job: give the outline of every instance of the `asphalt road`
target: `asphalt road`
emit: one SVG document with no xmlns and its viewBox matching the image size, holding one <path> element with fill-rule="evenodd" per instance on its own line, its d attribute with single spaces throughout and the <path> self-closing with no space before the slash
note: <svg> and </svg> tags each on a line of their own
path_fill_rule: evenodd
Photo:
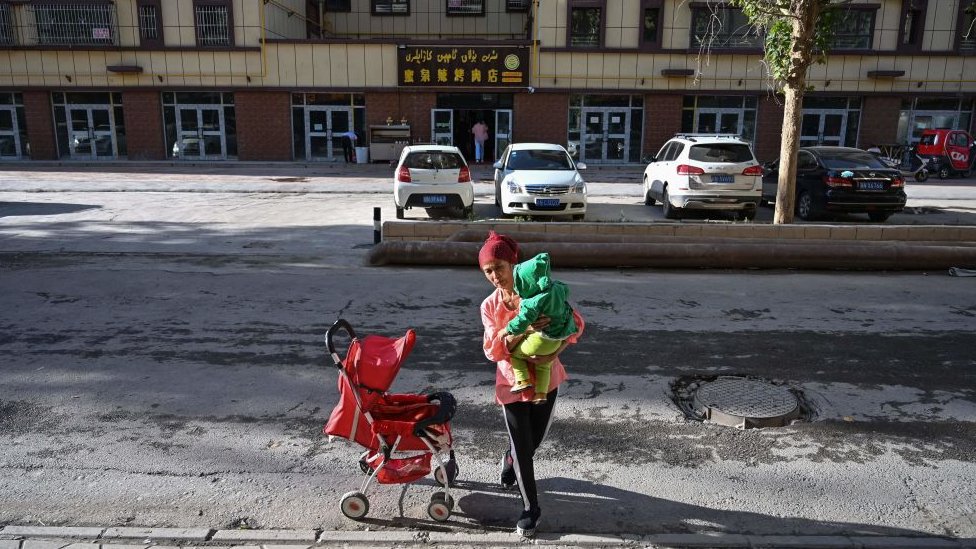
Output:
<svg viewBox="0 0 976 549">
<path fill-rule="evenodd" d="M 371 207 L 388 202 L 385 193 L 312 192 L 25 192 L 5 186 L 0 194 L 0 447 L 0 524 L 176 526 L 351 529 L 509 530 L 518 514 L 517 495 L 496 488 L 497 461 L 505 445 L 499 409 L 491 402 L 492 365 L 481 356 L 478 305 L 490 288 L 475 268 L 364 268 L 361 262 L 372 241 Z M 976 279 L 926 273 L 733 271 L 560 270 L 588 324 L 584 340 L 565 355 L 571 376 L 561 395 L 552 435 L 538 456 L 545 524 L 548 531 L 591 533 L 653 533 L 854 534 L 976 536 L 976 373 L 971 336 L 976 323 Z M 400 392 L 452 391 L 461 403 L 453 425 L 461 471 L 455 518 L 446 525 L 435 524 L 424 513 L 433 481 L 373 489 L 368 521 L 354 524 L 340 515 L 338 499 L 359 486 L 358 446 L 321 437 L 320 429 L 337 400 L 333 371 L 321 337 L 337 317 L 348 318 L 361 333 L 397 335 L 416 328 L 419 341 L 393 388 Z M 813 420 L 781 428 L 746 431 L 688 420 L 671 399 L 670 384 L 685 375 L 756 375 L 800 390 L 814 411 Z"/>
</svg>

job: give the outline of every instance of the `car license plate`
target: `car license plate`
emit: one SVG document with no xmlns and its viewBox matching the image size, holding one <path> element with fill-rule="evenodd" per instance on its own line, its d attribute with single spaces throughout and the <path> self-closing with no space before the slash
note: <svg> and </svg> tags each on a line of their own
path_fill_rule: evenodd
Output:
<svg viewBox="0 0 976 549">
<path fill-rule="evenodd" d="M 447 205 L 447 195 L 424 195 L 423 200 L 423 204 L 440 205 Z"/>
<path fill-rule="evenodd" d="M 711 176 L 712 183 L 734 183 L 735 179 L 735 175 L 725 174 L 716 174 Z"/>
<path fill-rule="evenodd" d="M 543 207 L 558 207 L 561 201 L 557 198 L 537 198 L 535 201 L 536 206 Z"/>
<path fill-rule="evenodd" d="M 858 190 L 884 190 L 885 186 L 884 182 L 880 181 L 867 181 L 863 182 L 858 182 Z"/>
</svg>

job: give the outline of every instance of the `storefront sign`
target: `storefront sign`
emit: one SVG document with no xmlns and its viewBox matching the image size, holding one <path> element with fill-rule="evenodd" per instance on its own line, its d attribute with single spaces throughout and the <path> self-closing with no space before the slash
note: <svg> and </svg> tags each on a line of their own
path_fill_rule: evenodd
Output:
<svg viewBox="0 0 976 549">
<path fill-rule="evenodd" d="M 516 47 L 451 47 L 410 46 L 398 49 L 399 86 L 416 87 L 523 87 L 528 85 L 528 49 Z"/>
</svg>

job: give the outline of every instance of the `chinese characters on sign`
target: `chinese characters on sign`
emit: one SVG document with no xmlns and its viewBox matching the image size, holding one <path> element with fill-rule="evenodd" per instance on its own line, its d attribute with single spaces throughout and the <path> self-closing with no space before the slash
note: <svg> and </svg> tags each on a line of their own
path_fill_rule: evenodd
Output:
<svg viewBox="0 0 976 549">
<path fill-rule="evenodd" d="M 528 52 L 527 48 L 509 47 L 448 47 L 413 46 L 398 49 L 399 86 L 434 87 L 454 86 L 459 87 L 501 87 L 524 86 L 528 85 Z"/>
</svg>

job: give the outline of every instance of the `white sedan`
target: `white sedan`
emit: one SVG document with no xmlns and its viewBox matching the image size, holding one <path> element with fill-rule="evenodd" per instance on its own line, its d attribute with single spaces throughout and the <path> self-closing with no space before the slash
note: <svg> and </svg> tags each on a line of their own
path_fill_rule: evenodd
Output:
<svg viewBox="0 0 976 549">
<path fill-rule="evenodd" d="M 582 220 L 586 212 L 587 202 L 587 190 L 585 182 L 578 170 L 585 169 L 585 164 L 574 162 L 564 147 L 556 144 L 532 143 L 510 144 L 505 150 L 500 160 L 494 164 L 495 203 L 505 215 L 546 216 L 571 216 L 575 220 Z"/>
</svg>

